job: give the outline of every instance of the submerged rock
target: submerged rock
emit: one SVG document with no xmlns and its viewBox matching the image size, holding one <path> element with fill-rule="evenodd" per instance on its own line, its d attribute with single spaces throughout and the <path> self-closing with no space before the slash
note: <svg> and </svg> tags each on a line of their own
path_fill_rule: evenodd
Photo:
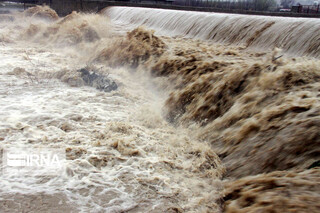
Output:
<svg viewBox="0 0 320 213">
<path fill-rule="evenodd" d="M 101 91 L 108 92 L 115 90 L 118 88 L 117 84 L 110 78 L 104 75 L 101 75 L 94 72 L 90 72 L 88 69 L 84 68 L 81 69 L 77 71 L 81 73 L 81 78 L 82 78 L 86 85 L 94 87 L 99 90 Z"/>
</svg>

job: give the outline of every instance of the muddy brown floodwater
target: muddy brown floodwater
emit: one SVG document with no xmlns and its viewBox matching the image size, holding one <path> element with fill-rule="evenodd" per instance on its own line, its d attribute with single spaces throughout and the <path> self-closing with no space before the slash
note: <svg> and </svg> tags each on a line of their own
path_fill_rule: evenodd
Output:
<svg viewBox="0 0 320 213">
<path fill-rule="evenodd" d="M 99 14 L 84 14 L 75 12 L 65 17 L 60 17 L 48 7 L 39 6 L 25 11 L 0 15 L 0 136 L 1 150 L 14 146 L 34 148 L 44 147 L 65 149 L 67 156 L 65 171 L 51 175 L 43 175 L 36 171 L 23 177 L 13 173 L 3 173 L 0 177 L 0 212 L 251 212 L 320 212 L 320 172 L 319 167 L 320 155 L 320 63 L 319 59 L 320 33 L 320 21 L 316 19 L 281 18 L 120 7 L 107 8 Z M 111 77 L 119 85 L 117 90 L 106 93 L 85 85 L 78 70 L 84 67 L 95 71 L 99 74 Z"/>
</svg>

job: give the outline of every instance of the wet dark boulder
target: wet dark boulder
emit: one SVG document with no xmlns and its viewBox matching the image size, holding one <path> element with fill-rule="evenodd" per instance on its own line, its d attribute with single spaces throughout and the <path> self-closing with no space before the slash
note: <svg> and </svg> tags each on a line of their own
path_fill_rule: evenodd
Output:
<svg viewBox="0 0 320 213">
<path fill-rule="evenodd" d="M 85 68 L 83 68 L 77 71 L 81 73 L 81 77 L 85 83 L 85 85 L 87 85 L 95 88 L 101 91 L 108 92 L 115 90 L 119 87 L 118 86 L 115 82 L 114 80 L 105 75 L 98 74 Z"/>
</svg>

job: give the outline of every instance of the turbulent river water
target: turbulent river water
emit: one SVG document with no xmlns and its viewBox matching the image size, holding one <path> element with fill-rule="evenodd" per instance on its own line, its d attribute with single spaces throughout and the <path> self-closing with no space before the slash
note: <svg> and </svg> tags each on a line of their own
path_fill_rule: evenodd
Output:
<svg viewBox="0 0 320 213">
<path fill-rule="evenodd" d="M 315 212 L 320 210 L 319 186 L 320 122 L 320 63 L 318 59 L 320 50 L 320 21 L 315 19 L 278 18 L 117 7 L 108 8 L 97 14 L 73 13 L 61 19 L 51 8 L 38 6 L 22 12 L 14 12 L 0 15 L 0 139 L 1 151 L 11 147 L 46 148 L 62 148 L 66 153 L 65 170 L 51 174 L 40 173 L 36 169 L 26 175 L 4 172 L 0 176 L 0 212 L 242 212 L 282 212 L 286 211 Z M 84 67 L 114 80 L 118 86 L 117 90 L 105 92 L 86 86 L 78 70 Z"/>
</svg>

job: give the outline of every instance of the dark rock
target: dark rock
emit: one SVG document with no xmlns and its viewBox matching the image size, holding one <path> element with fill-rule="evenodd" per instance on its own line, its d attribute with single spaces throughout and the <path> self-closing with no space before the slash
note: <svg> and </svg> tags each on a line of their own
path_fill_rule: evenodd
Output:
<svg viewBox="0 0 320 213">
<path fill-rule="evenodd" d="M 77 71 L 81 73 L 81 78 L 82 78 L 86 85 L 94 87 L 99 90 L 101 91 L 108 92 L 115 90 L 118 88 L 117 84 L 110 78 L 106 76 L 98 74 L 94 72 L 90 72 L 88 69 L 84 68 L 81 69 Z"/>
</svg>

